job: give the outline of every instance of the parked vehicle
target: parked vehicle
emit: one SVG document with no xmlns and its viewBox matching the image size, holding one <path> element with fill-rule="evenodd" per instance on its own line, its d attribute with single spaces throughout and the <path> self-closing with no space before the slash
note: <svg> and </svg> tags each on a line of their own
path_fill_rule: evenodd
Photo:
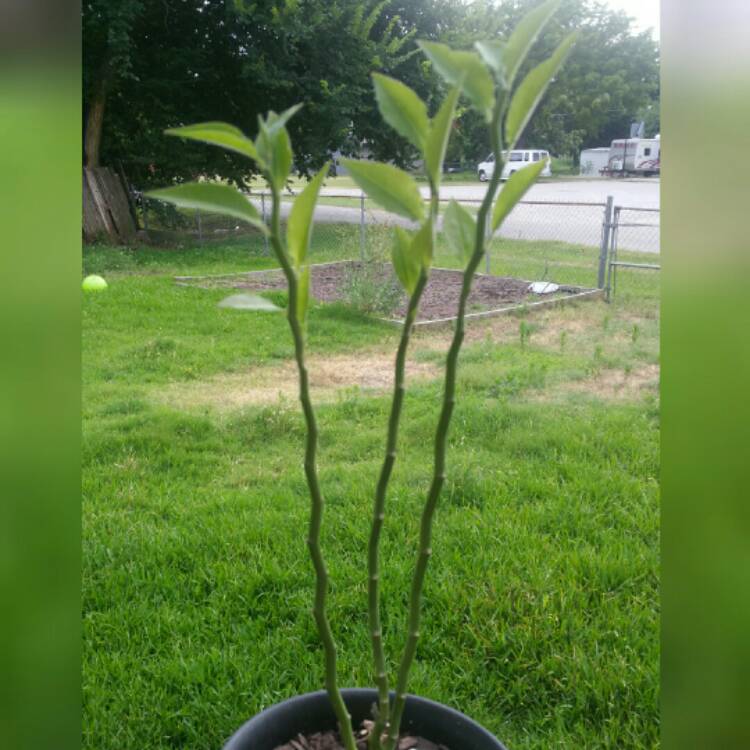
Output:
<svg viewBox="0 0 750 750">
<path fill-rule="evenodd" d="M 505 162 L 501 176 L 501 180 L 506 180 L 515 172 L 533 162 L 537 162 L 541 159 L 547 159 L 547 164 L 542 171 L 540 176 L 545 177 L 551 176 L 551 159 L 548 151 L 539 149 L 526 149 L 524 150 L 513 150 L 510 153 L 503 151 Z M 490 154 L 485 161 L 481 162 L 477 167 L 478 177 L 481 182 L 486 182 L 491 178 L 494 172 L 494 154 Z"/>
<path fill-rule="evenodd" d="M 630 175 L 651 176 L 660 174 L 660 137 L 651 138 L 638 138 L 620 139 L 612 141 L 609 154 L 609 159 L 607 167 L 601 170 L 602 174 L 613 176 L 626 176 Z"/>
<path fill-rule="evenodd" d="M 610 147 L 595 147 L 582 150 L 579 157 L 580 174 L 597 176 L 602 174 L 602 170 L 606 170 L 609 165 Z"/>
</svg>

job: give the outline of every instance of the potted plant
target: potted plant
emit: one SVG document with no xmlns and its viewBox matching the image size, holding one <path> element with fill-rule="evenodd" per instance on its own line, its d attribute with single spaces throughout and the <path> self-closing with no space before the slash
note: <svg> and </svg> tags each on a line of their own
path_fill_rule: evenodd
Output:
<svg viewBox="0 0 750 750">
<path fill-rule="evenodd" d="M 281 227 L 281 194 L 291 171 L 292 150 L 286 124 L 301 106 L 259 119 L 259 130 L 254 142 L 230 124 L 206 123 L 168 130 L 168 134 L 213 144 L 245 155 L 256 162 L 270 189 L 272 200 L 271 218 L 266 225 L 253 205 L 232 186 L 204 183 L 185 184 L 151 192 L 149 196 L 181 206 L 226 214 L 247 221 L 267 235 L 288 284 L 287 316 L 294 344 L 306 433 L 304 469 L 311 501 L 308 545 L 316 577 L 313 613 L 325 656 L 325 690 L 291 699 L 266 710 L 249 721 L 229 740 L 225 750 L 274 750 L 301 746 L 289 743 L 297 737 L 336 729 L 342 750 L 400 750 L 420 747 L 404 735 L 454 750 L 498 750 L 503 745 L 482 727 L 451 708 L 407 695 L 408 680 L 419 637 L 422 590 L 430 558 L 433 519 L 445 479 L 447 438 L 454 406 L 457 365 L 464 334 L 464 318 L 474 276 L 485 250 L 488 233 L 494 233 L 537 177 L 546 163 L 541 160 L 513 174 L 497 197 L 505 152 L 514 148 L 547 87 L 571 50 L 575 35 L 567 36 L 548 59 L 534 68 L 516 85 L 517 74 L 530 48 L 561 2 L 548 0 L 526 14 L 507 41 L 477 42 L 475 51 L 457 51 L 436 42 L 419 42 L 422 51 L 450 89 L 433 118 L 416 93 L 395 79 L 373 73 L 376 102 L 385 121 L 418 149 L 424 159 L 430 194 L 427 210 L 413 177 L 393 165 L 368 161 L 342 160 L 357 184 L 378 205 L 419 224 L 414 234 L 396 227 L 392 252 L 393 268 L 408 297 L 408 307 L 395 359 L 394 389 L 387 428 L 386 451 L 375 489 L 367 558 L 368 612 L 375 688 L 340 690 L 337 679 L 336 648 L 326 612 L 328 576 L 320 543 L 324 498 L 316 466 L 318 432 L 306 368 L 306 318 L 310 293 L 310 269 L 307 257 L 316 202 L 329 165 L 325 164 L 296 198 L 289 213 L 285 234 Z M 461 94 L 485 117 L 496 165 L 476 218 L 453 200 L 444 212 L 442 230 L 449 245 L 464 260 L 463 282 L 452 341 L 447 356 L 442 404 L 436 428 L 432 477 L 421 518 L 419 544 L 410 593 L 407 636 L 393 692 L 389 684 L 380 618 L 379 544 L 385 518 L 388 485 L 397 454 L 398 434 L 405 388 L 404 372 L 410 334 L 429 275 L 438 227 L 440 180 L 457 101 Z M 268 300 L 244 296 L 242 308 L 270 309 Z"/>
</svg>

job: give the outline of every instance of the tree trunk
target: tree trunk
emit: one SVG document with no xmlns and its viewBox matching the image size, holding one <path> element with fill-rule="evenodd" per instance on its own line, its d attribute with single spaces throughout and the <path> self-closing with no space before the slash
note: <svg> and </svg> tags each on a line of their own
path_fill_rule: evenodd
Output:
<svg viewBox="0 0 750 750">
<path fill-rule="evenodd" d="M 122 243 L 127 244 L 135 240 L 136 228 L 128 203 L 126 188 L 117 174 L 109 168 L 88 168 L 83 169 L 83 237 L 88 242 L 104 240 L 118 244 Z"/>
<path fill-rule="evenodd" d="M 84 138 L 84 151 L 86 167 L 92 168 L 100 166 L 100 149 L 103 121 L 106 99 L 106 78 L 103 74 L 97 83 L 89 103 Z"/>
</svg>

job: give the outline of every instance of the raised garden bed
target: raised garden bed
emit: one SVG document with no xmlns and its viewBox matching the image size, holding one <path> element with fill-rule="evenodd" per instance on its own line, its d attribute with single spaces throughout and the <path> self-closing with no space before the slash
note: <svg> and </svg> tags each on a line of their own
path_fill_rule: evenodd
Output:
<svg viewBox="0 0 750 750">
<path fill-rule="evenodd" d="M 477 273 L 469 299 L 467 318 L 483 317 L 505 313 L 518 309 L 559 304 L 576 299 L 583 299 L 601 296 L 601 290 L 561 284 L 558 290 L 550 294 L 537 294 L 529 291 L 530 280 Z M 433 268 L 423 294 L 416 325 L 447 323 L 455 319 L 462 282 L 462 271 L 453 269 Z M 311 290 L 313 298 L 319 302 L 345 302 L 348 281 L 361 264 L 357 260 L 311 265 Z M 176 277 L 177 283 L 213 288 L 218 286 L 251 291 L 285 290 L 286 284 L 282 272 L 277 269 L 211 277 Z M 408 298 L 402 293 L 391 315 L 386 320 L 395 323 L 403 323 Z M 397 284 L 391 265 L 383 263 L 380 277 L 383 283 Z"/>
</svg>

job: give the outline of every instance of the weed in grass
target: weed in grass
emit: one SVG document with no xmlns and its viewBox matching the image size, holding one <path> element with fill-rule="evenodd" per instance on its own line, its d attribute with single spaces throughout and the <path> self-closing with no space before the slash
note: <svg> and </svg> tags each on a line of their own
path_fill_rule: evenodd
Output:
<svg viewBox="0 0 750 750">
<path fill-rule="evenodd" d="M 538 330 L 538 326 L 530 323 L 526 320 L 521 320 L 519 327 L 519 336 L 521 348 L 524 349 L 528 346 L 533 333 Z"/>
<path fill-rule="evenodd" d="M 633 324 L 631 335 L 631 341 L 634 346 L 637 343 L 640 335 L 640 328 L 637 324 Z"/>
<path fill-rule="evenodd" d="M 347 267 L 344 283 L 344 300 L 355 309 L 366 314 L 375 314 L 385 317 L 392 317 L 395 310 L 402 301 L 403 294 L 395 278 L 390 274 L 390 270 L 385 262 L 385 254 L 374 249 L 360 262 Z"/>
<path fill-rule="evenodd" d="M 568 332 L 564 330 L 560 332 L 559 343 L 560 353 L 564 353 L 566 347 L 568 336 Z"/>
</svg>

